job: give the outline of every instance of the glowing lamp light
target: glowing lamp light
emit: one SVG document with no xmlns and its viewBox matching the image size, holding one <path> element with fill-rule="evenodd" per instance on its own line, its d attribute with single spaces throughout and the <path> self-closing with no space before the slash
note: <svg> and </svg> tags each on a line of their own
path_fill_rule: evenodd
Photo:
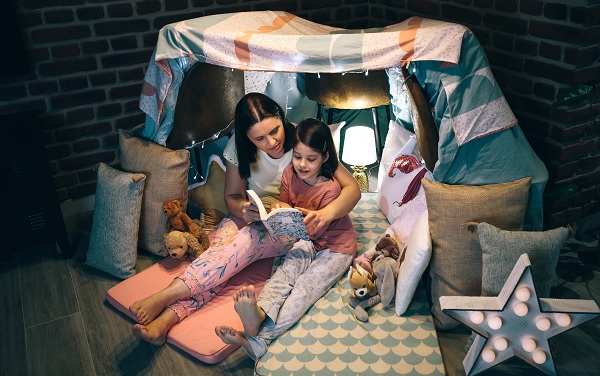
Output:
<svg viewBox="0 0 600 376">
<path fill-rule="evenodd" d="M 377 155 L 375 141 L 375 134 L 372 128 L 364 126 L 354 126 L 346 129 L 342 156 L 342 160 L 346 163 L 350 165 L 353 171 L 353 176 L 358 182 L 361 192 L 368 192 L 368 179 L 366 173 L 366 166 L 377 162 Z"/>
</svg>

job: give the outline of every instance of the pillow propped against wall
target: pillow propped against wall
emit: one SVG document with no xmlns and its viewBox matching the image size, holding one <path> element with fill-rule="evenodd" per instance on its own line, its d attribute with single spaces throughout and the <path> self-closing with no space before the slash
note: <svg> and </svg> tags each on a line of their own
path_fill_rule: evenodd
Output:
<svg viewBox="0 0 600 376">
<path fill-rule="evenodd" d="M 422 180 L 427 204 L 433 253 L 430 263 L 429 279 L 433 318 L 437 329 L 446 330 L 456 327 L 460 324 L 441 310 L 439 300 L 440 296 L 480 296 L 482 283 L 482 251 L 478 235 L 466 230 L 465 223 L 472 222 L 485 222 L 506 230 L 522 230 L 529 196 L 531 177 L 511 182 L 479 186 L 453 185 L 438 183 L 426 179 Z"/>
<path fill-rule="evenodd" d="M 93 221 L 88 252 L 87 251 L 86 264 L 101 270 L 121 279 L 127 278 L 135 274 L 140 213 L 146 175 L 138 173 L 128 173 L 117 170 L 101 162 L 98 167 Z"/>
<path fill-rule="evenodd" d="M 209 167 L 204 182 L 189 191 L 189 200 L 200 207 L 204 215 L 204 222 L 207 228 L 214 228 L 228 213 L 224 200 L 225 178 L 225 168 L 221 160 L 218 156 L 211 156 L 209 160 Z"/>
<path fill-rule="evenodd" d="M 163 202 L 177 198 L 180 202 L 184 212 L 187 207 L 188 197 L 188 182 L 189 156 L 188 150 L 172 150 L 148 140 L 136 137 L 123 130 L 119 130 L 119 148 L 122 168 L 126 171 L 133 172 L 140 172 L 146 175 L 146 180 L 140 218 L 139 243 L 140 247 L 155 254 L 160 254 L 167 217 L 163 212 Z"/>
</svg>

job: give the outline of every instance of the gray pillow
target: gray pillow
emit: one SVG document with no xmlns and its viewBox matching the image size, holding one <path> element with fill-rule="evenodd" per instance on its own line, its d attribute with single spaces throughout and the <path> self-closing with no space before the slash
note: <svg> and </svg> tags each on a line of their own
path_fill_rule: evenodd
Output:
<svg viewBox="0 0 600 376">
<path fill-rule="evenodd" d="M 95 203 L 89 249 L 87 253 L 86 264 L 101 270 L 122 279 L 127 278 L 135 274 L 139 223 L 143 193 L 146 176 L 138 173 L 128 173 L 117 170 L 101 162 L 98 167 Z"/>
<path fill-rule="evenodd" d="M 163 236 L 166 231 L 165 227 L 167 218 L 163 211 L 163 205 L 165 201 L 176 199 L 180 201 L 183 212 L 187 209 L 188 197 L 188 173 L 190 156 L 188 150 L 174 150 L 167 148 L 148 140 L 136 137 L 123 130 L 119 130 L 119 147 L 122 170 L 130 172 L 138 172 L 147 175 L 145 186 L 140 219 L 139 240 L 138 246 L 155 254 L 159 254 L 162 246 Z"/>
<path fill-rule="evenodd" d="M 568 228 L 559 228 L 542 232 L 512 231 L 502 230 L 487 223 L 480 223 L 477 228 L 482 251 L 482 296 L 498 296 L 519 257 L 524 253 L 527 253 L 531 262 L 531 268 L 538 297 L 549 298 L 551 288 L 555 279 L 555 272 L 561 248 L 569 235 Z"/>
</svg>

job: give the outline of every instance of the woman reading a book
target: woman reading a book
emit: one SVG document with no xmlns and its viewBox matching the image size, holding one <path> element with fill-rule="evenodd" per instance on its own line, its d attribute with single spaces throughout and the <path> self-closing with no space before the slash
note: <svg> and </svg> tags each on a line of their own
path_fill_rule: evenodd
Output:
<svg viewBox="0 0 600 376">
<path fill-rule="evenodd" d="M 274 101 L 261 93 L 250 93 L 243 97 L 236 106 L 235 117 L 235 134 L 229 141 L 223 154 L 227 161 L 224 198 L 230 214 L 220 223 L 213 233 L 210 247 L 193 262 L 165 288 L 133 304 L 129 309 L 138 323 L 132 326 L 132 334 L 155 345 L 164 345 L 169 330 L 175 324 L 201 308 L 224 287 L 228 280 L 252 262 L 257 260 L 286 254 L 297 239 L 291 237 L 274 239 L 268 235 L 255 206 L 251 205 L 246 195 L 246 189 L 253 189 L 267 207 L 279 200 L 279 189 L 283 170 L 292 161 L 292 146 L 295 142 L 295 126 L 286 119 L 283 109 Z M 299 207 L 304 215 L 304 220 L 309 234 L 320 234 L 335 220 L 346 216 L 354 207 L 360 198 L 360 190 L 356 181 L 340 163 L 332 174 L 342 187 L 339 196 L 325 207 L 311 210 Z"/>
<path fill-rule="evenodd" d="M 356 253 L 357 247 L 356 233 L 349 217 L 347 215 L 331 222 L 328 227 L 310 234 L 310 240 L 298 240 L 287 254 L 284 262 L 267 282 L 257 299 L 253 285 L 241 287 L 234 297 L 234 306 L 243 323 L 244 333 L 226 325 L 220 325 L 215 328 L 215 332 L 225 343 L 241 345 L 250 356 L 255 360 L 265 353 L 271 341 L 283 333 L 299 320 L 302 316 L 348 269 Z M 292 165 L 288 165 L 284 170 L 281 182 L 280 206 L 302 207 L 311 210 L 319 210 L 326 206 L 340 195 L 341 187 L 333 175 L 339 164 L 331 133 L 327 125 L 317 119 L 305 119 L 296 128 L 297 142 L 293 149 Z"/>
</svg>

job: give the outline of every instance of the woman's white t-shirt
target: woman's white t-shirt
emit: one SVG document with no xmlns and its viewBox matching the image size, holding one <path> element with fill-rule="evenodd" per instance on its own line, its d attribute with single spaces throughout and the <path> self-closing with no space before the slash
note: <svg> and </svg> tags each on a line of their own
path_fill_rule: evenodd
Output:
<svg viewBox="0 0 600 376">
<path fill-rule="evenodd" d="M 268 208 L 273 203 L 279 200 L 280 186 L 282 173 L 285 167 L 291 163 L 292 155 L 293 151 L 291 149 L 279 159 L 274 159 L 265 152 L 257 148 L 257 158 L 256 162 L 250 165 L 251 171 L 250 176 L 247 180 L 248 189 L 254 190 L 260 197 L 264 205 Z M 223 155 L 226 160 L 237 166 L 239 165 L 235 145 L 235 135 L 230 138 L 224 150 Z"/>
</svg>

